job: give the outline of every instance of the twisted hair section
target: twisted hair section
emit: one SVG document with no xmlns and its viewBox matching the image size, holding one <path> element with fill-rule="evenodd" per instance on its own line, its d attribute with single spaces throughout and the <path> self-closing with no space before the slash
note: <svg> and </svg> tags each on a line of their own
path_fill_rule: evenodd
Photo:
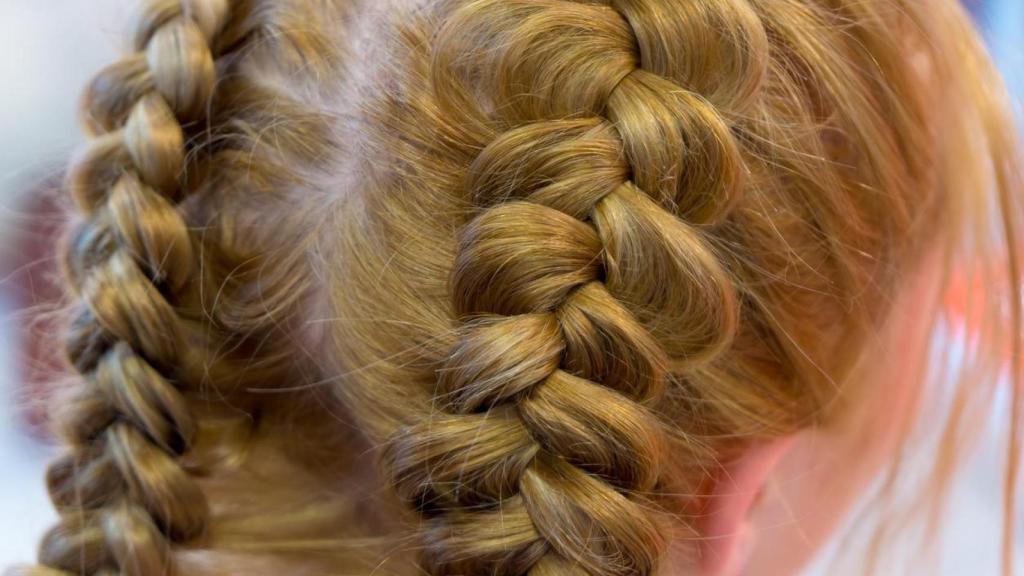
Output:
<svg viewBox="0 0 1024 576">
<path fill-rule="evenodd" d="M 326 13 L 315 7 L 258 0 L 152 0 L 143 3 L 135 27 L 132 54 L 99 73 L 86 91 L 83 108 L 86 127 L 93 138 L 70 170 L 69 187 L 83 216 L 65 244 L 63 267 L 70 296 L 78 300 L 67 338 L 68 358 L 82 380 L 62 405 L 58 426 L 71 451 L 51 466 L 47 482 L 62 519 L 41 544 L 40 564 L 70 573 L 168 574 L 174 545 L 193 543 L 208 533 L 211 514 L 197 479 L 214 469 L 206 453 L 227 450 L 217 432 L 207 433 L 202 456 L 194 452 L 205 424 L 193 411 L 198 397 L 209 415 L 226 402 L 255 422 L 258 403 L 238 390 L 296 378 L 293 335 L 281 326 L 305 293 L 302 256 L 293 250 L 297 234 L 255 234 L 255 215 L 304 183 L 303 169 L 322 159 L 331 144 L 319 112 L 307 101 L 317 96 L 314 82 L 293 77 L 297 68 L 327 77 L 336 72 L 336 45 L 309 22 Z M 269 258 L 277 265 L 273 274 L 263 273 Z"/>
<path fill-rule="evenodd" d="M 311 23 L 328 11 L 320 6 L 259 0 L 145 0 L 138 5 L 129 55 L 99 72 L 84 92 L 81 115 L 90 140 L 70 166 L 67 186 L 80 213 L 61 248 L 62 272 L 72 305 L 65 342 L 67 359 L 79 378 L 60 400 L 54 428 L 69 448 L 47 471 L 47 484 L 61 521 L 41 541 L 38 565 L 19 574 L 167 574 L 181 569 L 173 554 L 179 546 L 194 546 L 209 535 L 213 517 L 200 481 L 217 467 L 216 455 L 238 446 L 238 426 L 225 427 L 222 406 L 230 403 L 234 420 L 257 421 L 257 403 L 238 388 L 286 381 L 296 373 L 291 336 L 280 326 L 306 292 L 300 275 L 301 255 L 280 256 L 284 243 L 293 249 L 296 235 L 256 235 L 247 220 L 304 182 L 302 171 L 332 148 L 320 114 L 307 100 L 317 96 L 315 83 L 295 75 L 297 68 L 323 79 L 337 71 L 336 45 Z M 279 265 L 279 274 L 261 273 L 269 257 Z"/>
<path fill-rule="evenodd" d="M 62 519 L 42 540 L 39 573 L 150 575 L 168 573 L 170 545 L 200 537 L 206 528 L 209 511 L 204 495 L 180 461 L 195 440 L 198 425 L 182 390 L 198 383 L 197 357 L 187 322 L 178 312 L 194 286 L 198 257 L 184 217 L 177 206 L 188 190 L 183 184 L 194 134 L 203 129 L 217 81 L 216 59 L 232 14 L 228 0 L 155 0 L 145 4 L 136 26 L 133 55 L 99 73 L 84 97 L 85 120 L 93 138 L 70 170 L 69 187 L 83 218 L 68 238 L 62 265 L 71 295 L 78 300 L 67 337 L 67 357 L 82 379 L 64 410 L 58 428 L 70 451 L 50 466 L 47 478 L 52 499 Z"/>
<path fill-rule="evenodd" d="M 693 3 L 634 0 L 601 4 L 549 1 L 484 1 L 460 3 L 435 39 L 431 80 L 440 108 L 487 142 L 468 168 L 465 185 L 477 214 L 461 233 L 451 278 L 453 312 L 458 321 L 454 346 L 438 370 L 435 401 L 441 414 L 401 430 L 388 448 L 387 459 L 399 494 L 423 513 L 424 567 L 433 574 L 654 574 L 666 549 L 666 514 L 658 511 L 666 447 L 664 424 L 656 412 L 668 385 L 670 365 L 678 377 L 715 359 L 732 344 L 740 311 L 732 279 L 701 230 L 725 218 L 743 190 L 744 162 L 727 117 L 745 112 L 763 80 L 765 32 L 754 13 L 741 2 Z"/>
</svg>

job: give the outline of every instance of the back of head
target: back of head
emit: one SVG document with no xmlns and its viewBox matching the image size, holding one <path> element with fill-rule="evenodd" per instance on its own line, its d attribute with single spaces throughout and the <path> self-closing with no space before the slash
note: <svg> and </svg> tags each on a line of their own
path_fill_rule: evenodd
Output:
<svg viewBox="0 0 1024 576">
<path fill-rule="evenodd" d="M 167 0 L 147 3 L 140 22 L 135 55 L 98 76 L 85 101 L 95 139 L 72 172 L 71 186 L 83 211 L 65 251 L 67 285 L 77 307 L 69 339 L 70 361 L 84 381 L 61 417 L 72 449 L 50 472 L 51 492 L 65 519 L 44 541 L 40 564 L 67 573 L 267 573 L 594 574 L 701 573 L 709 489 L 751 446 L 831 426 L 880 397 L 870 366 L 892 342 L 882 338 L 913 279 L 936 268 L 926 316 L 938 319 L 942 282 L 962 257 L 1009 262 L 1009 286 L 1016 287 L 1016 149 L 993 76 L 965 17 L 952 1 L 443 0 L 427 2 Z M 1017 343 L 1020 305 L 1011 298 L 1012 329 L 989 334 Z M 1007 291 L 988 302 L 1005 313 Z"/>
</svg>

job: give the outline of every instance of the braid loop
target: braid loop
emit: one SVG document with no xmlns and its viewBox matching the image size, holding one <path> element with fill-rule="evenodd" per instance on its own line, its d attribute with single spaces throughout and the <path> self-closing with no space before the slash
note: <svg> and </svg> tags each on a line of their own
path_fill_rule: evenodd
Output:
<svg viewBox="0 0 1024 576">
<path fill-rule="evenodd" d="M 72 450 L 52 465 L 47 476 L 52 498 L 63 519 L 42 540 L 39 573 L 156 575 L 169 572 L 168 540 L 181 543 L 203 533 L 208 514 L 203 493 L 178 460 L 194 441 L 197 427 L 181 388 L 187 386 L 191 357 L 189 329 L 175 309 L 192 283 L 196 257 L 185 221 L 175 206 L 186 192 L 182 182 L 189 147 L 187 135 L 205 114 L 215 86 L 214 46 L 230 12 L 227 0 L 153 0 L 146 4 L 136 31 L 136 54 L 100 73 L 87 91 L 85 101 L 86 123 L 95 138 L 70 171 L 69 186 L 85 218 L 72 235 L 64 253 L 64 274 L 80 304 L 67 338 L 69 362 L 82 374 L 82 382 L 64 408 L 60 427 Z"/>
<path fill-rule="evenodd" d="M 466 190 L 481 210 L 462 233 L 451 279 L 454 312 L 461 323 L 456 344 L 438 372 L 437 399 L 445 414 L 401 430 L 384 454 L 399 492 L 425 515 L 423 564 L 432 574 L 563 574 L 630 575 L 654 573 L 665 546 L 665 529 L 655 503 L 666 440 L 655 410 L 668 385 L 670 371 L 694 370 L 727 349 L 735 333 L 737 305 L 732 282 L 703 236 L 702 227 L 724 220 L 742 190 L 743 160 L 727 119 L 750 105 L 764 74 L 760 43 L 767 42 L 755 14 L 739 0 L 683 9 L 687 2 L 622 1 L 609 6 L 561 1 L 483 0 L 465 4 L 451 15 L 437 38 L 432 79 L 436 97 L 453 120 L 480 134 L 494 133 L 466 171 Z M 701 49 L 713 50 L 725 68 L 710 75 Z"/>
<path fill-rule="evenodd" d="M 756 100 L 767 73 L 769 46 L 766 30 L 750 3 L 742 0 L 725 0 L 713 3 L 678 0 L 655 2 L 648 0 L 612 0 L 611 5 L 630 24 L 639 52 L 642 69 L 654 75 L 662 77 L 706 98 L 718 109 L 740 114 Z"/>
</svg>

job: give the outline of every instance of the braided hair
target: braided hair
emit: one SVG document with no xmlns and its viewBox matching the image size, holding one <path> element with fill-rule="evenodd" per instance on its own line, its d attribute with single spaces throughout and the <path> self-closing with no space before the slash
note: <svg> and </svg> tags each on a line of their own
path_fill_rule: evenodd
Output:
<svg viewBox="0 0 1024 576">
<path fill-rule="evenodd" d="M 67 341 L 69 359 L 83 380 L 64 407 L 61 430 L 72 449 L 52 466 L 48 481 L 62 520 L 44 539 L 37 574 L 229 573 L 278 567 L 449 575 L 654 575 L 678 555 L 695 564 L 708 486 L 725 462 L 753 443 L 825 423 L 837 411 L 900 287 L 936 242 L 925 231 L 941 229 L 947 266 L 962 232 L 989 230 L 998 209 L 964 213 L 988 167 L 998 174 L 1008 246 L 1020 207 L 1009 197 L 1014 148 L 992 94 L 975 92 L 991 76 L 954 0 L 932 2 L 763 0 L 437 0 L 405 13 L 345 0 L 151 0 L 139 20 L 134 55 L 101 73 L 86 94 L 86 124 L 94 138 L 72 168 L 69 184 L 83 217 L 65 245 L 64 270 L 75 308 Z M 922 42 L 936 74 L 948 90 L 936 95 L 905 52 L 905 33 Z M 241 416 L 246 432 L 203 432 L 219 408 Z M 236 513 L 273 518 L 242 530 L 210 509 Z M 231 456 L 204 468 L 195 464 L 204 442 Z M 984 131 L 986 154 L 961 153 Z M 963 176 L 948 158 L 977 162 Z M 961 114 L 965 101 L 986 114 Z"/>
<path fill-rule="evenodd" d="M 148 4 L 135 34 L 136 53 L 99 74 L 86 96 L 87 121 L 96 136 L 70 171 L 70 187 L 83 217 L 64 256 L 64 271 L 80 303 L 68 337 L 68 359 L 82 376 L 78 401 L 66 410 L 62 430 L 72 449 L 51 466 L 47 477 L 51 495 L 62 515 L 61 522 L 46 535 L 40 550 L 40 564 L 69 573 L 98 573 L 109 569 L 128 574 L 161 574 L 167 562 L 165 542 L 189 540 L 204 532 L 208 514 L 205 497 L 177 460 L 194 439 L 196 424 L 180 389 L 191 376 L 187 331 L 175 308 L 195 272 L 196 260 L 188 228 L 174 205 L 181 200 L 181 181 L 189 151 L 185 126 L 202 120 L 216 83 L 214 46 L 229 16 L 227 2 L 182 3 L 170 0 Z"/>
<path fill-rule="evenodd" d="M 403 429 L 390 446 L 392 473 L 400 494 L 424 512 L 425 566 L 434 574 L 653 574 L 666 547 L 664 520 L 650 499 L 661 482 L 666 450 L 662 425 L 651 410 L 664 399 L 671 367 L 678 375 L 714 360 L 733 341 L 739 310 L 732 280 L 701 229 L 724 219 L 742 189 L 745 164 L 726 116 L 743 114 L 765 78 L 765 32 L 752 10 L 740 2 L 722 2 L 702 13 L 690 3 L 632 0 L 601 6 L 571 2 L 476 1 L 457 8 L 436 37 L 435 62 L 458 64 L 434 69 L 434 88 L 445 111 L 474 110 L 474 94 L 489 94 L 493 134 L 467 170 L 466 187 L 477 213 L 461 234 L 451 277 L 453 313 L 459 320 L 455 344 L 437 373 L 437 416 Z M 461 65 L 474 46 L 500 47 Z M 453 123 L 476 128 L 480 120 L 467 113 Z M 720 67 L 713 76 L 706 74 L 710 60 Z"/>
<path fill-rule="evenodd" d="M 140 8 L 134 31 L 133 53 L 97 74 L 83 97 L 83 119 L 91 139 L 69 169 L 68 186 L 81 215 L 62 248 L 62 270 L 73 306 L 66 339 L 68 361 L 81 378 L 59 407 L 56 429 L 70 450 L 50 465 L 46 480 L 61 521 L 42 538 L 37 573 L 156 575 L 170 573 L 174 546 L 198 541 L 207 533 L 211 511 L 197 478 L 197 462 L 188 458 L 201 427 L 191 398 L 204 387 L 221 388 L 217 395 L 224 399 L 228 381 L 281 378 L 284 363 L 268 342 L 268 318 L 237 313 L 247 287 L 236 287 L 259 244 L 248 237 L 245 252 L 238 247 L 235 215 L 220 210 L 259 193 L 268 201 L 267 187 L 281 184 L 279 161 L 296 162 L 308 148 L 328 147 L 310 112 L 241 71 L 270 52 L 287 67 L 301 57 L 309 68 L 332 56 L 329 46 L 313 33 L 293 33 L 295 13 L 281 14 L 262 2 L 238 0 L 147 0 Z M 274 135 L 277 148 L 291 143 L 292 156 L 251 141 L 256 131 Z M 274 370 L 251 360 L 254 339 Z M 196 223 L 205 226 L 202 237 L 194 235 Z M 290 121 L 279 129 L 282 114 Z"/>
</svg>

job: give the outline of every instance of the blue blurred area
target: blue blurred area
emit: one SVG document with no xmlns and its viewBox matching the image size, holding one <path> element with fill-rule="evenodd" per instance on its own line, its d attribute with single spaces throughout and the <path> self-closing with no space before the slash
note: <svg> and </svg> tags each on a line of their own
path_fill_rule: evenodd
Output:
<svg viewBox="0 0 1024 576">
<path fill-rule="evenodd" d="M 983 0 L 979 2 L 969 2 L 968 4 L 985 34 L 992 54 L 1004 75 L 1011 91 L 1018 102 L 1024 95 L 1024 73 L 1021 68 L 1024 63 L 1024 0 Z"/>
</svg>

